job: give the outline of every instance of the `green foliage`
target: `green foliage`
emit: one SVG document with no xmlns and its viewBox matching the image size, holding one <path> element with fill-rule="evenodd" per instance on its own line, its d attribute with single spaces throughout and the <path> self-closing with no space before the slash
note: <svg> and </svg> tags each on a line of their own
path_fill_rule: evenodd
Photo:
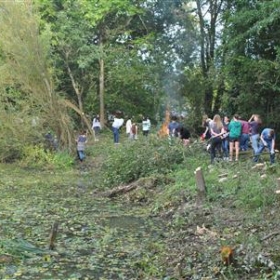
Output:
<svg viewBox="0 0 280 280">
<path fill-rule="evenodd" d="M 248 170 L 252 170 L 251 158 L 247 161 L 229 165 L 223 163 L 214 167 L 211 166 L 206 176 L 206 180 L 207 184 L 209 201 L 214 202 L 219 202 L 223 205 L 229 207 L 252 210 L 253 209 L 264 209 L 272 204 L 277 200 L 273 193 L 275 188 L 274 184 L 275 180 L 275 176 L 268 175 L 272 167 L 266 166 L 262 171 L 254 170 L 250 171 L 250 176 L 248 179 Z M 219 174 L 227 174 L 225 180 L 219 180 Z M 265 178 L 260 176 L 266 173 Z"/>
<path fill-rule="evenodd" d="M 182 163 L 184 156 L 184 152 L 181 146 L 178 145 L 170 146 L 167 139 L 159 139 L 155 137 L 154 139 L 144 139 L 122 146 L 118 146 L 113 149 L 108 157 L 103 164 L 102 169 L 102 177 L 104 178 L 103 185 L 106 187 L 112 187 L 128 183 L 143 177 L 158 173 L 161 174 L 166 174 L 177 168 L 178 164 Z"/>
<path fill-rule="evenodd" d="M 23 149 L 23 157 L 21 161 L 21 165 L 34 168 L 51 169 L 67 169 L 73 166 L 74 160 L 72 156 L 68 153 L 64 152 L 52 152 L 50 151 L 45 149 L 45 147 L 41 144 L 37 144 L 39 145 L 25 146 Z"/>
<path fill-rule="evenodd" d="M 16 141 L 20 142 L 22 138 L 29 141 L 29 146 L 34 140 L 30 135 L 37 134 L 31 129 L 36 129 L 38 134 L 43 133 L 46 127 L 51 128 L 57 135 L 62 144 L 71 145 L 71 134 L 69 131 L 70 122 L 68 114 L 65 110 L 64 102 L 61 98 L 55 91 L 56 86 L 53 76 L 54 70 L 52 66 L 52 61 L 50 47 L 52 33 L 48 24 L 43 27 L 40 24 L 40 16 L 31 2 L 5 1 L 0 2 L 1 15 L 0 19 L 1 47 L 1 51 L 3 54 L 3 64 L 0 68 L 0 90 L 1 98 L 4 102 L 1 108 L 8 117 L 10 130 L 16 131 L 20 121 L 22 126 L 27 123 L 26 127 L 13 135 L 10 141 Z M 35 128 L 30 125 L 33 120 L 41 124 Z"/>
<path fill-rule="evenodd" d="M 223 34 L 224 42 L 224 47 L 225 67 L 223 68 L 227 86 L 227 92 L 223 99 L 223 107 L 228 113 L 232 114 L 238 112 L 247 119 L 252 113 L 258 113 L 262 116 L 264 123 L 277 129 L 279 128 L 279 122 L 275 120 L 279 114 L 279 106 L 280 102 L 279 95 L 280 88 L 279 81 L 279 63 L 278 59 L 279 53 L 279 28 L 280 20 L 278 10 L 280 4 L 276 1 L 240 1 L 231 4 L 233 9 L 234 13 L 225 13 L 225 28 Z"/>
</svg>

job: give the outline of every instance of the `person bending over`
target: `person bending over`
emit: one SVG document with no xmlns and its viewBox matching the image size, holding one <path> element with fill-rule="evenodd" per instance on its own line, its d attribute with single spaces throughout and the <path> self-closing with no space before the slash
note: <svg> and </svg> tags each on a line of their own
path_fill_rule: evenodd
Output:
<svg viewBox="0 0 280 280">
<path fill-rule="evenodd" d="M 269 128 L 265 128 L 262 132 L 260 136 L 260 144 L 258 149 L 254 157 L 254 162 L 258 162 L 260 155 L 266 147 L 269 151 L 270 155 L 270 163 L 273 164 L 274 164 L 275 160 L 275 141 L 276 137 L 274 129 Z"/>
</svg>

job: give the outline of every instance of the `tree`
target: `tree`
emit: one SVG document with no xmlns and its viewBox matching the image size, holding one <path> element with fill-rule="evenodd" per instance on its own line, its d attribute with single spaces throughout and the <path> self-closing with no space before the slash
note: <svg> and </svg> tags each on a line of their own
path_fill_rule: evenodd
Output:
<svg viewBox="0 0 280 280">
<path fill-rule="evenodd" d="M 42 25 L 50 26 L 52 33 L 52 55 L 56 65 L 56 69 L 55 73 L 58 83 L 57 90 L 67 98 L 67 106 L 74 110 L 79 115 L 83 125 L 86 125 L 89 131 L 92 132 L 90 122 L 85 114 L 83 100 L 87 94 L 93 94 L 95 83 L 94 78 L 98 75 L 94 61 L 97 57 L 96 46 L 93 44 L 92 31 L 80 10 L 80 5 L 75 1 L 50 1 L 38 0 L 38 5 L 43 18 Z"/>
<path fill-rule="evenodd" d="M 198 66 L 200 67 L 201 75 L 203 78 L 201 90 L 204 96 L 202 98 L 203 102 L 199 111 L 203 110 L 206 114 L 212 115 L 214 111 L 216 112 L 220 110 L 221 96 L 223 95 L 224 87 L 224 81 L 223 76 L 220 76 L 221 61 L 217 51 L 218 48 L 220 35 L 222 31 L 221 18 L 223 14 L 224 4 L 224 0 L 197 0 L 195 1 L 186 1 L 183 7 L 190 20 L 189 21 L 196 33 L 195 41 L 197 51 L 194 50 L 193 57 L 197 58 L 193 63 L 186 65 L 186 69 L 192 69 L 195 76 L 197 75 Z M 187 71 L 190 76 L 193 72 Z M 192 80 L 187 78 L 185 81 Z"/>
<path fill-rule="evenodd" d="M 47 129 L 52 129 L 58 136 L 62 144 L 68 147 L 72 147 L 71 123 L 67 113 L 63 98 L 60 97 L 55 90 L 55 84 L 52 73 L 53 69 L 50 57 L 50 43 L 51 33 L 48 27 L 40 31 L 39 18 L 34 6 L 29 2 L 8 1 L 0 3 L 0 15 L 1 49 L 3 56 L 3 63 L 1 69 L 0 87 L 2 93 L 2 97 L 5 101 L 4 109 L 6 114 L 14 118 L 18 119 L 18 125 L 25 126 L 25 132 L 31 135 L 45 131 Z M 19 131 L 13 130 L 13 135 L 10 135 L 10 139 L 16 139 L 23 140 L 23 134 Z M 11 108 L 11 102 L 16 110 L 7 110 L 8 106 Z M 13 92 L 13 102 L 9 97 Z"/>
<path fill-rule="evenodd" d="M 225 17 L 225 21 L 224 48 L 226 59 L 226 66 L 224 70 L 228 83 L 228 92 L 225 97 L 225 106 L 230 103 L 234 105 L 232 109 L 239 112 L 244 115 L 249 115 L 252 113 L 260 113 L 268 125 L 278 128 L 279 124 L 277 117 L 279 113 L 280 98 L 279 97 L 280 86 L 279 81 L 279 48 L 280 42 L 279 37 L 280 17 L 278 12 L 280 7 L 279 1 L 235 1 L 229 4 L 228 12 Z"/>
</svg>

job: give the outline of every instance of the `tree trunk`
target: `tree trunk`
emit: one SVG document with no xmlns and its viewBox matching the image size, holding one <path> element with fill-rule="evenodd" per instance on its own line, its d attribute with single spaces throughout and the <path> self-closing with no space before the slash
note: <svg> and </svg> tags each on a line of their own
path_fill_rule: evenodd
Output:
<svg viewBox="0 0 280 280">
<path fill-rule="evenodd" d="M 66 59 L 67 70 L 69 77 L 70 77 L 73 88 L 77 97 L 78 105 L 80 112 L 83 112 L 83 108 L 82 97 L 83 90 L 81 90 L 79 85 L 77 81 L 75 79 L 71 69 L 68 63 L 68 56 L 67 52 L 65 53 Z M 81 120 L 83 120 L 82 117 Z"/>
<path fill-rule="evenodd" d="M 52 226 L 50 235 L 49 240 L 49 250 L 54 250 L 55 246 L 55 243 L 58 232 L 58 222 L 55 221 Z"/>
<path fill-rule="evenodd" d="M 205 113 L 211 115 L 213 108 L 214 103 L 213 86 L 211 81 L 209 81 L 209 72 L 214 65 L 215 54 L 216 40 L 216 26 L 218 17 L 221 11 L 223 0 L 217 0 L 209 1 L 209 6 L 208 7 L 203 7 L 203 4 L 201 0 L 196 0 L 197 10 L 197 14 L 199 19 L 200 39 L 200 48 L 201 68 L 203 76 L 205 80 L 205 88 L 204 105 Z M 210 16 L 209 24 L 207 24 L 208 20 L 207 17 Z M 205 8 L 208 9 L 205 14 Z M 207 16 L 204 15 L 208 14 Z"/>
<path fill-rule="evenodd" d="M 105 81 L 104 83 L 105 77 L 104 63 L 103 52 L 103 46 L 102 39 L 100 39 L 100 45 L 101 57 L 99 60 L 100 69 L 99 78 L 99 90 L 100 108 L 100 121 L 102 126 L 104 126 L 105 122 L 105 108 L 104 103 L 105 85 L 104 87 Z"/>
<path fill-rule="evenodd" d="M 68 100 L 64 100 L 65 105 L 70 108 L 74 110 L 75 112 L 79 114 L 82 120 L 85 124 L 87 126 L 88 130 L 94 137 L 95 139 L 95 135 L 93 129 L 91 128 L 91 124 L 89 120 L 88 120 L 83 112 L 79 110 L 79 108 Z"/>
</svg>

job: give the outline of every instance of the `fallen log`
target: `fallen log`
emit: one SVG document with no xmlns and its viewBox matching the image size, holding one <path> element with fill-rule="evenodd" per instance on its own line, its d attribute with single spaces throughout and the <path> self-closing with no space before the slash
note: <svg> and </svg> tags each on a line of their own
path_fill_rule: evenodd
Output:
<svg viewBox="0 0 280 280">
<path fill-rule="evenodd" d="M 267 235 L 262 238 L 261 237 L 261 241 L 264 241 L 276 235 L 279 235 L 280 233 L 280 231 L 276 231 L 274 232 L 273 232 Z"/>
<path fill-rule="evenodd" d="M 136 181 L 133 182 L 128 185 L 123 186 L 119 186 L 112 189 L 101 194 L 101 196 L 112 198 L 118 195 L 124 194 L 129 192 L 138 188 L 152 189 L 159 185 L 164 185 L 172 183 L 176 181 L 172 178 L 167 177 L 169 176 L 165 176 L 159 175 L 161 176 L 153 176 L 149 177 L 141 178 Z"/>
<path fill-rule="evenodd" d="M 262 170 L 265 166 L 265 164 L 263 163 L 259 163 L 255 164 L 251 169 L 254 170 Z"/>
<path fill-rule="evenodd" d="M 104 196 L 107 197 L 112 198 L 118 195 L 126 193 L 135 189 L 138 187 L 138 184 L 132 183 L 132 184 L 124 186 L 120 186 L 113 189 L 105 193 Z"/>
</svg>

